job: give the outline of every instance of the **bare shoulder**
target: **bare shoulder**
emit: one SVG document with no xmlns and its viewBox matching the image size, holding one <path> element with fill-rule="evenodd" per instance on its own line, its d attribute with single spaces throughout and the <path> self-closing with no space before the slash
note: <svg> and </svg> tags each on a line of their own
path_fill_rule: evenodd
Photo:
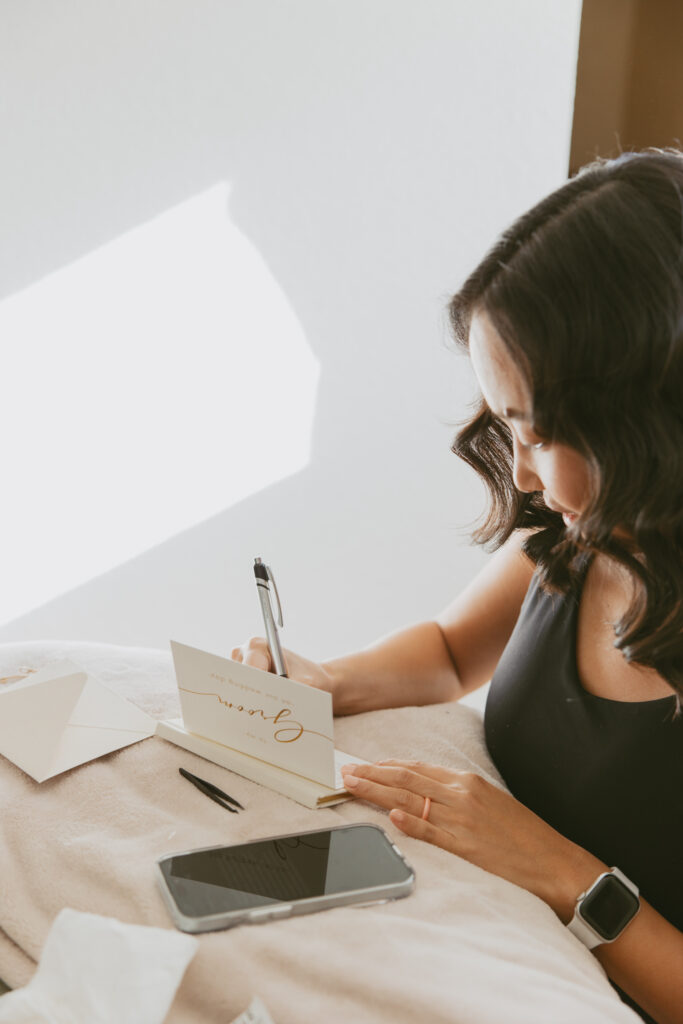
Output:
<svg viewBox="0 0 683 1024">
<path fill-rule="evenodd" d="M 636 702 L 669 697 L 675 692 L 668 682 L 653 668 L 626 661 L 622 653 L 615 645 L 615 625 L 627 611 L 638 583 L 627 569 L 599 552 L 592 560 L 581 593 L 577 633 L 577 667 L 583 688 L 594 695 L 617 701 Z"/>
<path fill-rule="evenodd" d="M 500 549 L 496 552 L 462 592 L 437 616 L 436 620 L 442 631 L 457 669 L 463 690 L 468 692 L 488 682 L 513 630 L 535 569 L 534 563 L 522 550 L 528 531 L 516 531 Z"/>
</svg>

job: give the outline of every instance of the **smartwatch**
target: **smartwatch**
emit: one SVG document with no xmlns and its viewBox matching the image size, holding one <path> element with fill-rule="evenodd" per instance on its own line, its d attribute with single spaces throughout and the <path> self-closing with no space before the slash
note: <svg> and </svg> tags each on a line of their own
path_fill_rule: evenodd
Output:
<svg viewBox="0 0 683 1024">
<path fill-rule="evenodd" d="M 639 889 L 618 868 L 612 867 L 609 871 L 602 873 L 590 887 L 578 897 L 573 918 L 566 927 L 590 949 L 602 944 L 615 941 L 638 912 L 640 908 Z"/>
</svg>

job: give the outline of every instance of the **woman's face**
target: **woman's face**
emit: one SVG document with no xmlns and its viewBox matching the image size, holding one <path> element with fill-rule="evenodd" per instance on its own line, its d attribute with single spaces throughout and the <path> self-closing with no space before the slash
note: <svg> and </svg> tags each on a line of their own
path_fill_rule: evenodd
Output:
<svg viewBox="0 0 683 1024">
<path fill-rule="evenodd" d="M 513 475 L 515 486 L 522 492 L 542 492 L 546 506 L 561 513 L 567 526 L 586 508 L 589 496 L 589 471 L 586 459 L 574 449 L 562 444 L 551 442 L 547 443 L 534 433 L 531 415 L 531 398 L 524 378 L 486 314 L 479 311 L 472 316 L 469 339 L 470 356 L 484 398 L 492 413 L 507 424 L 511 432 L 513 441 L 514 469 Z"/>
</svg>

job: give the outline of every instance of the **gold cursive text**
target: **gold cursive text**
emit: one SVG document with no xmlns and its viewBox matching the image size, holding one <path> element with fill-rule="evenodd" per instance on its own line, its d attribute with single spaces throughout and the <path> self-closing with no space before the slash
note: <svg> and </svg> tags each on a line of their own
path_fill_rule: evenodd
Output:
<svg viewBox="0 0 683 1024">
<path fill-rule="evenodd" d="M 183 687 L 178 688 L 184 692 L 204 696 L 215 697 L 221 705 L 227 708 L 247 715 L 251 717 L 257 717 L 267 722 L 272 722 L 275 727 L 273 737 L 277 742 L 284 743 L 296 742 L 305 733 L 318 735 L 332 743 L 333 738 L 315 730 L 307 729 L 299 722 L 290 718 L 292 711 L 288 708 L 283 708 L 273 715 L 267 715 L 262 708 L 248 708 L 241 704 L 236 704 L 221 697 L 219 693 L 211 692 L 196 691 Z"/>
</svg>

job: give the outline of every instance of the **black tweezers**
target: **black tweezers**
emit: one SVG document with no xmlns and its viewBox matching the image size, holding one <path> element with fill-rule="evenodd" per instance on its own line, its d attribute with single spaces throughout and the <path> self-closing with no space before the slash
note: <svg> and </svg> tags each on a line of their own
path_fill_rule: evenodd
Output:
<svg viewBox="0 0 683 1024">
<path fill-rule="evenodd" d="M 221 806 L 233 813 L 238 813 L 237 809 L 244 809 L 243 805 L 213 784 L 194 775 L 181 767 L 179 773 L 203 793 Z"/>
</svg>

